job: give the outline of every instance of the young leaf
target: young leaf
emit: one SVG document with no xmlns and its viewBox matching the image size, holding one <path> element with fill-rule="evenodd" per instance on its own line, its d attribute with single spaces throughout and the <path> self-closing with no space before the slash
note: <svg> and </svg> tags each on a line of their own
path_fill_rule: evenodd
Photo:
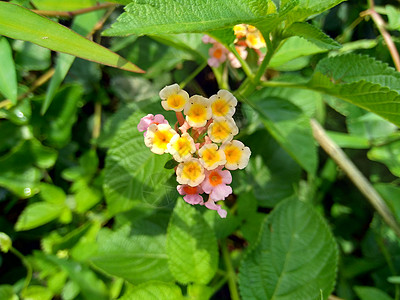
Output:
<svg viewBox="0 0 400 300">
<path fill-rule="evenodd" d="M 166 250 L 168 255 L 169 267 L 176 280 L 183 284 L 187 284 L 191 282 L 202 284 L 207 284 L 213 277 L 217 269 L 218 263 L 218 247 L 216 238 L 214 233 L 196 209 L 179 198 L 176 205 L 168 227 Z"/>
<path fill-rule="evenodd" d="M 168 300 L 172 299 L 177 300 L 184 300 L 181 289 L 176 285 L 172 283 L 158 282 L 149 282 L 134 287 L 132 290 L 122 296 L 119 300 L 134 300 L 138 299 L 155 300 Z"/>
<path fill-rule="evenodd" d="M 133 284 L 143 283 L 150 280 L 170 281 L 174 280 L 168 268 L 168 257 L 165 251 L 165 245 L 166 239 L 165 235 L 160 235 L 150 236 L 146 235 L 134 236 L 129 236 L 130 226 L 125 226 L 115 232 L 105 229 L 101 230 L 98 237 L 98 253 L 90 259 L 97 268 L 109 274 L 123 278 Z"/>
<path fill-rule="evenodd" d="M 380 162 L 386 165 L 393 175 L 400 176 L 400 141 L 395 141 L 390 143 L 380 146 L 373 147 L 368 153 L 368 158 L 371 160 Z"/>
<path fill-rule="evenodd" d="M 334 287 L 338 257 L 336 244 L 327 225 L 320 215 L 308 204 L 295 200 L 288 200 L 278 205 L 267 219 L 262 232 L 259 243 L 243 260 L 240 268 L 239 279 L 239 285 L 241 293 L 243 299 L 283 300 L 290 299 L 306 300 L 311 299 L 327 299 Z"/>
<path fill-rule="evenodd" d="M 324 49 L 333 50 L 341 48 L 341 45 L 327 35 L 321 30 L 315 26 L 311 24 L 304 22 L 297 22 L 292 24 L 286 29 L 285 33 L 290 36 L 299 36 L 313 43 L 319 47 Z"/>
<path fill-rule="evenodd" d="M 56 219 L 61 215 L 65 206 L 63 205 L 45 202 L 37 202 L 27 206 L 24 210 L 19 217 L 15 227 L 16 230 L 19 231 L 29 230 L 38 227 Z"/>
<path fill-rule="evenodd" d="M 315 173 L 317 165 L 317 152 L 309 123 L 309 119 L 297 106 L 286 100 L 275 97 L 264 98 L 262 91 L 252 94 L 252 99 L 257 99 L 257 102 L 253 100 L 252 105 L 261 118 L 266 128 L 281 146 L 307 171 L 311 173 Z"/>
<path fill-rule="evenodd" d="M 67 28 L 20 6 L 5 2 L 0 1 L 0 34 L 15 39 L 25 40 L 55 51 L 66 53 L 103 64 L 133 72 L 143 72 L 141 69 L 108 49 L 85 38 L 79 35 Z M 17 22 L 14 20 L 20 20 Z"/>
<path fill-rule="evenodd" d="M 0 92 L 6 97 L 15 105 L 17 101 L 17 79 L 14 61 L 11 48 L 6 38 L 0 36 L 0 59 L 1 63 L 0 72 Z"/>
<path fill-rule="evenodd" d="M 229 1 L 221 0 L 216 0 L 209 2 L 197 3 L 195 6 L 191 0 L 175 1 L 165 1 L 161 0 L 151 1 L 147 0 L 141 1 L 136 0 L 125 7 L 125 13 L 118 18 L 118 22 L 114 23 L 112 27 L 104 32 L 105 35 L 114 36 L 121 35 L 136 34 L 140 35 L 149 34 L 155 35 L 169 33 L 202 32 L 230 29 L 231 33 L 231 37 L 233 37 L 233 25 L 244 23 L 254 25 L 262 31 L 269 32 L 284 15 L 296 6 L 297 0 L 288 0 L 282 7 L 280 13 L 276 13 L 276 7 L 272 0 L 256 0 L 250 2 L 246 0 L 233 0 Z"/>
</svg>

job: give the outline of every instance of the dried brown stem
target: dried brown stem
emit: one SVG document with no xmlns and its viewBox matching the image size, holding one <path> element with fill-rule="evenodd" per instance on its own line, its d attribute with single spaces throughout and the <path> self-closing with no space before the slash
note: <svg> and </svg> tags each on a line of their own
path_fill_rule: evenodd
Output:
<svg viewBox="0 0 400 300">
<path fill-rule="evenodd" d="M 400 71 L 400 57 L 397 49 L 390 34 L 389 33 L 386 29 L 386 23 L 380 15 L 380 14 L 375 11 L 375 7 L 374 2 L 373 0 L 369 0 L 368 2 L 370 8 L 367 10 L 361 13 L 360 14 L 361 17 L 370 16 L 377 27 L 377 28 L 384 39 L 392 58 L 397 71 Z"/>
<path fill-rule="evenodd" d="M 340 147 L 333 142 L 327 135 L 325 131 L 315 119 L 311 120 L 311 125 L 314 137 L 324 150 L 336 163 L 347 175 L 354 184 L 369 201 L 375 209 L 382 217 L 389 227 L 393 229 L 396 234 L 400 237 L 400 228 L 398 224 L 384 201 L 365 177 L 343 151 Z"/>
<path fill-rule="evenodd" d="M 114 7 L 118 4 L 110 3 L 104 3 L 102 4 L 98 4 L 98 5 L 82 9 L 80 9 L 72 11 L 56 11 L 36 10 L 31 10 L 34 12 L 41 15 L 46 16 L 70 17 L 73 17 L 77 15 L 88 13 L 94 11 L 111 7 Z"/>
</svg>

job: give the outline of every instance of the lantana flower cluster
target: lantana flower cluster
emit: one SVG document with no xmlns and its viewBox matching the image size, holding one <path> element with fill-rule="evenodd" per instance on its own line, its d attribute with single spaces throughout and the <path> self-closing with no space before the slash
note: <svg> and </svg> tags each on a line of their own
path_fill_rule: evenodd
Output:
<svg viewBox="0 0 400 300">
<path fill-rule="evenodd" d="M 267 47 L 266 46 L 265 40 L 260 31 L 255 27 L 251 25 L 243 24 L 239 24 L 234 26 L 233 30 L 236 37 L 235 42 L 235 48 L 238 53 L 244 61 L 247 57 L 248 53 L 247 48 L 253 49 L 258 55 L 260 62 L 264 58 L 265 54 L 259 49 Z M 233 68 L 240 68 L 241 64 L 234 54 L 224 47 L 223 45 L 207 35 L 202 38 L 203 43 L 210 43 L 213 45 L 209 50 L 209 54 L 208 65 L 212 67 L 217 67 L 228 59 Z"/>
<path fill-rule="evenodd" d="M 241 142 L 233 138 L 239 131 L 232 116 L 234 115 L 237 103 L 237 99 L 227 90 L 221 90 L 215 95 L 208 98 L 198 95 L 189 96 L 187 92 L 181 89 L 178 84 L 173 84 L 162 89 L 159 93 L 162 107 L 168 111 L 175 111 L 178 120 L 173 129 L 161 114 L 154 115 L 150 114 L 142 118 L 137 127 L 140 132 L 144 132 L 144 143 L 155 154 L 169 153 L 177 164 L 175 168 L 178 192 L 186 202 L 193 205 L 197 204 L 204 205 L 208 208 L 217 211 L 221 218 L 225 218 L 228 213 L 215 202 L 224 200 L 232 193 L 232 189 L 229 185 L 232 181 L 231 170 L 246 168 L 252 151 Z"/>
</svg>

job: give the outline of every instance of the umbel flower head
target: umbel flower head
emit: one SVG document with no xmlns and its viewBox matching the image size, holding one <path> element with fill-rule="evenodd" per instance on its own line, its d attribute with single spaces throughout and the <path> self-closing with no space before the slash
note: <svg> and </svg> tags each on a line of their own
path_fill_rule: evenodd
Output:
<svg viewBox="0 0 400 300">
<path fill-rule="evenodd" d="M 161 114 L 154 115 L 150 114 L 142 118 L 137 128 L 140 132 L 144 131 L 144 143 L 153 153 L 161 155 L 167 152 L 177 164 L 175 168 L 176 179 L 179 184 L 176 189 L 186 202 L 192 205 L 202 205 L 209 209 L 217 211 L 221 218 L 225 218 L 227 213 L 217 201 L 223 201 L 232 193 L 232 189 L 229 185 L 232 181 L 231 170 L 242 169 L 247 166 L 251 152 L 243 143 L 232 138 L 240 132 L 233 118 L 238 100 L 227 90 L 221 90 L 216 94 L 208 98 L 198 95 L 189 96 L 187 92 L 181 89 L 177 83 L 163 88 L 160 92 L 161 104 L 164 109 L 175 111 L 177 119 L 174 131 Z"/>
</svg>

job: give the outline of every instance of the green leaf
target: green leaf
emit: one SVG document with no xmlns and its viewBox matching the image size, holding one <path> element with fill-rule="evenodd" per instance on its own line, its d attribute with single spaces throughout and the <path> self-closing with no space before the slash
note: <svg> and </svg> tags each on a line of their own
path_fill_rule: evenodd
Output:
<svg viewBox="0 0 400 300">
<path fill-rule="evenodd" d="M 165 251 L 165 247 L 166 239 L 165 235 L 138 235 L 129 236 L 130 227 L 125 225 L 116 232 L 106 229 L 102 229 L 98 236 L 98 253 L 89 259 L 98 269 L 106 273 L 123 278 L 133 284 L 143 283 L 150 280 L 172 281 L 173 278 L 168 268 L 168 257 Z"/>
<path fill-rule="evenodd" d="M 317 67 L 311 80 L 306 87 L 340 98 L 367 110 L 375 113 L 398 126 L 400 126 L 400 74 L 385 64 L 375 60 L 367 56 L 363 56 L 352 54 L 347 54 L 321 60 Z"/>
<path fill-rule="evenodd" d="M 46 92 L 46 96 L 41 108 L 41 114 L 43 115 L 46 111 L 50 105 L 55 95 L 57 90 L 61 83 L 63 81 L 76 57 L 63 53 L 59 53 L 56 63 L 55 68 L 54 74 L 51 79 Z M 92 29 L 105 12 L 102 11 L 96 11 L 76 16 L 71 27 L 72 30 L 85 37 Z"/>
<path fill-rule="evenodd" d="M 254 100 L 251 105 L 260 116 L 266 128 L 279 144 L 307 171 L 313 174 L 316 172 L 318 159 L 317 152 L 308 118 L 299 108 L 287 100 L 275 97 L 264 97 L 262 89 L 260 92 L 256 92 L 250 97 Z"/>
<path fill-rule="evenodd" d="M 19 299 L 17 295 L 15 294 L 12 286 L 10 285 L 0 285 L 0 299 L 5 300 L 17 300 Z"/>
<path fill-rule="evenodd" d="M 131 291 L 123 295 L 119 300 L 134 300 L 138 299 L 145 300 L 168 300 L 173 299 L 179 300 L 184 299 L 181 289 L 176 285 L 171 283 L 157 282 L 149 282 L 134 287 Z"/>
<path fill-rule="evenodd" d="M 43 286 L 33 285 L 31 285 L 22 291 L 22 295 L 23 299 L 28 300 L 51 300 L 53 296 L 53 293 L 47 288 Z"/>
<path fill-rule="evenodd" d="M 286 29 L 285 34 L 292 36 L 299 36 L 309 41 L 314 44 L 323 49 L 331 50 L 335 50 L 341 48 L 340 44 L 328 36 L 321 30 L 315 26 L 311 24 L 304 22 L 297 22 L 292 24 Z"/>
<path fill-rule="evenodd" d="M 340 147 L 342 148 L 359 149 L 368 149 L 370 146 L 369 140 L 363 137 L 350 135 L 345 133 L 331 131 L 327 131 L 328 136 Z"/>
<path fill-rule="evenodd" d="M 104 186 L 104 191 L 109 211 L 113 214 L 128 210 L 140 203 L 152 206 L 157 205 L 164 200 L 169 202 L 175 200 L 176 190 L 176 185 L 171 185 L 168 180 L 175 171 L 164 169 L 165 163 L 170 159 L 170 155 L 166 154 L 162 155 L 157 155 L 153 153 L 145 146 L 144 141 L 143 133 L 137 131 L 136 127 L 142 117 L 147 114 L 139 110 L 126 120 L 115 136 L 112 146 L 109 150 L 106 159 Z"/>
<path fill-rule="evenodd" d="M 58 204 L 62 204 L 64 203 L 66 199 L 66 195 L 65 193 L 60 187 L 53 185 L 45 183 L 41 183 L 40 186 L 40 195 L 43 200 L 49 203 Z"/>
<path fill-rule="evenodd" d="M 17 102 L 17 79 L 14 61 L 11 48 L 6 38 L 0 36 L 0 60 L 2 63 L 0 70 L 0 92 L 7 98 L 15 105 Z"/>
<path fill-rule="evenodd" d="M 41 175 L 39 168 L 48 168 L 54 165 L 57 156 L 57 152 L 50 148 L 42 146 L 39 141 L 33 139 L 31 140 L 23 141 L 21 144 L 14 148 L 7 154 L 1 157 L 0 158 L 0 168 L 2 171 L 0 174 L 0 185 L 10 190 L 22 198 L 30 197 L 39 192 L 39 182 Z"/>
<path fill-rule="evenodd" d="M 20 6 L 1 1 L 0 4 L 0 34 L 15 39 L 25 40 L 55 51 L 66 53 L 103 64 L 133 72 L 144 72 L 140 69 L 115 53 L 77 34 L 65 27 L 46 18 L 36 14 Z M 14 21 L 19 19 L 19 23 Z"/>
<path fill-rule="evenodd" d="M 17 224 L 16 222 L 15 228 L 17 231 L 21 231 L 28 230 L 35 228 L 48 223 L 58 218 L 62 213 L 65 206 L 63 205 L 44 202 L 37 202 L 27 206 L 22 212 L 18 219 Z"/>
<path fill-rule="evenodd" d="M 337 5 L 346 0 L 323 0 L 315 1 L 303 0 L 299 0 L 298 5 L 291 11 L 287 17 L 289 21 L 293 22 L 298 21 L 303 21 L 309 17 L 319 14 Z"/>
<path fill-rule="evenodd" d="M 396 176 L 400 177 L 400 141 L 395 141 L 385 145 L 374 147 L 368 152 L 368 158 L 371 160 L 380 162 L 384 164 L 389 168 L 390 172 Z"/>
<path fill-rule="evenodd" d="M 374 187 L 382 197 L 391 209 L 394 215 L 397 219 L 398 220 L 400 220 L 400 201 L 397 200 L 400 199 L 400 187 L 390 184 L 378 183 L 380 184 L 375 184 Z"/>
<path fill-rule="evenodd" d="M 194 207 L 179 198 L 172 215 L 168 228 L 166 248 L 169 260 L 169 267 L 176 280 L 183 284 L 187 284 L 191 282 L 202 284 L 206 284 L 214 277 L 218 264 L 218 247 L 216 237 L 211 229 L 200 214 Z"/>
<path fill-rule="evenodd" d="M 259 243 L 244 259 L 240 267 L 239 278 L 240 291 L 243 299 L 284 300 L 294 299 L 299 300 L 322 299 L 327 299 L 334 287 L 338 257 L 337 246 L 327 225 L 320 215 L 314 211 L 311 205 L 295 200 L 288 200 L 278 205 L 269 216 L 264 224 Z"/>
<path fill-rule="evenodd" d="M 96 299 L 101 300 L 105 300 L 109 299 L 107 295 L 107 290 L 106 286 L 102 280 L 98 278 L 97 274 L 88 267 L 72 260 L 62 259 L 52 255 L 46 255 L 45 258 L 53 263 L 57 265 L 67 272 L 71 280 L 79 287 L 82 294 L 86 300 Z"/>
<path fill-rule="evenodd" d="M 135 0 L 124 8 L 126 12 L 118 18 L 118 22 L 113 24 L 111 28 L 102 33 L 110 36 L 134 34 L 141 35 L 147 34 L 154 35 L 169 33 L 202 32 L 212 31 L 225 29 L 229 29 L 233 38 L 233 26 L 242 23 L 251 24 L 263 31 L 268 32 L 280 21 L 282 17 L 296 5 L 297 0 L 286 1 L 279 14 L 276 12 L 276 8 L 271 0 L 264 1 L 260 0 L 255 0 L 250 2 L 245 0 L 233 0 L 229 1 L 219 0 L 208 2 L 199 3 L 194 7 L 192 1 L 188 0 L 178 1 L 165 1 L 161 0 L 153 1 L 146 0 L 142 1 Z"/>
<path fill-rule="evenodd" d="M 295 59 L 306 56 L 313 55 L 318 53 L 322 53 L 327 51 L 326 49 L 318 47 L 318 46 L 308 41 L 303 38 L 294 36 L 287 39 L 282 44 L 272 58 L 269 66 L 272 68 L 276 68 L 279 69 L 279 67 Z"/>
<path fill-rule="evenodd" d="M 80 9 L 85 8 L 96 5 L 97 0 L 71 0 L 67 1 L 49 0 L 32 0 L 32 3 L 40 10 L 46 10 L 67 11 L 71 11 Z"/>
<path fill-rule="evenodd" d="M 385 7 L 388 19 L 388 29 L 393 30 L 399 30 L 400 28 L 400 10 L 397 8 L 391 5 L 386 5 Z"/>
<path fill-rule="evenodd" d="M 373 287 L 358 286 L 354 288 L 354 289 L 360 300 L 378 300 L 376 299 L 383 300 L 394 300 L 389 295 L 382 291 L 377 288 Z"/>
<path fill-rule="evenodd" d="M 12 242 L 10 237 L 5 233 L 4 232 L 0 232 L 0 251 L 7 253 L 12 246 Z"/>
</svg>

